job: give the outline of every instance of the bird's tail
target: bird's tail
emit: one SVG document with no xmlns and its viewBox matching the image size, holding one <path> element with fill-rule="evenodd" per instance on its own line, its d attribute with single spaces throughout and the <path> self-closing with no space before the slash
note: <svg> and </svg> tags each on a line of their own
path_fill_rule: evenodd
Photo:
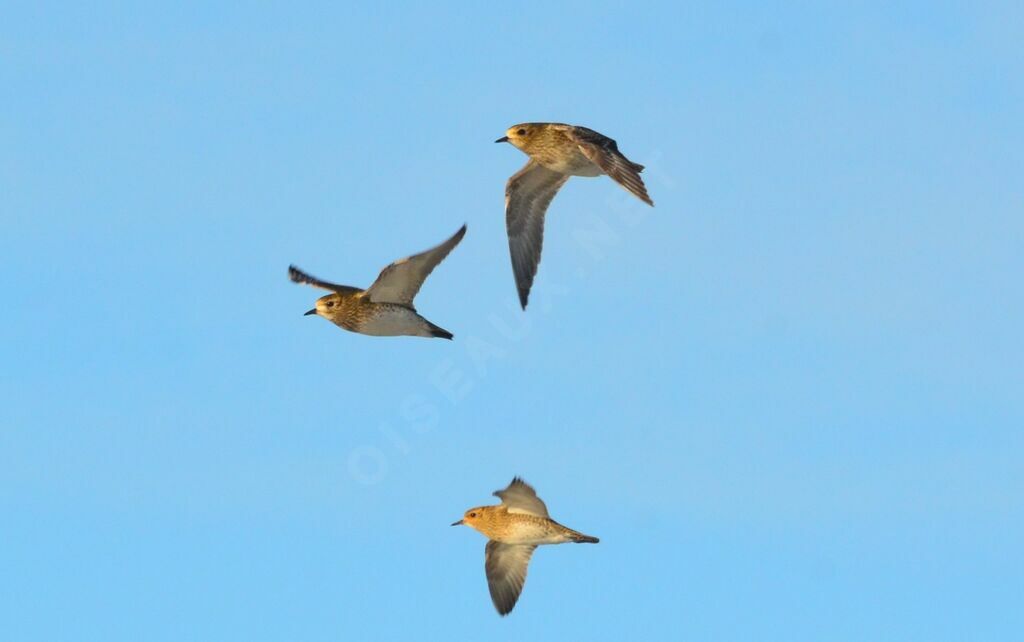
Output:
<svg viewBox="0 0 1024 642">
<path fill-rule="evenodd" d="M 430 332 L 433 337 L 446 339 L 451 340 L 454 335 L 450 332 L 424 319 L 428 326 Z"/>
</svg>

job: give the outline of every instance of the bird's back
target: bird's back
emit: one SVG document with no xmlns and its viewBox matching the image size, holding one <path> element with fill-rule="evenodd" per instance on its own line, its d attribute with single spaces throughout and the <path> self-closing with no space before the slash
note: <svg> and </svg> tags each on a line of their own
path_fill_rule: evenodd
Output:
<svg viewBox="0 0 1024 642">
<path fill-rule="evenodd" d="M 524 150 L 537 162 L 548 169 L 564 174 L 579 176 L 597 176 L 603 172 L 589 159 L 582 152 L 577 144 L 570 138 L 564 128 L 569 126 L 561 125 L 556 126 L 550 125 L 537 131 L 532 138 L 529 147 Z"/>
</svg>

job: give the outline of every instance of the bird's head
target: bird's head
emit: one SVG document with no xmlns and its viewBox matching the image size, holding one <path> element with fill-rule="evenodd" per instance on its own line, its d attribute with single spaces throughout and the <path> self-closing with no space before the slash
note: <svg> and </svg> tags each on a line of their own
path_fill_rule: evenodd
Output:
<svg viewBox="0 0 1024 642">
<path fill-rule="evenodd" d="M 477 530 L 481 530 L 483 525 L 489 521 L 490 511 L 495 507 L 485 506 L 468 509 L 464 514 L 462 519 L 453 523 L 452 526 L 464 525 L 469 526 Z"/>
<path fill-rule="evenodd" d="M 340 293 L 331 293 L 320 298 L 316 301 L 315 308 L 306 312 L 305 315 L 316 315 L 331 319 L 335 316 L 340 307 L 341 297 Z"/>
<path fill-rule="evenodd" d="M 515 125 L 507 129 L 506 135 L 496 140 L 495 142 L 507 142 L 515 146 L 520 149 L 526 149 L 534 138 L 534 136 L 540 129 L 538 125 L 533 123 L 525 123 Z"/>
</svg>

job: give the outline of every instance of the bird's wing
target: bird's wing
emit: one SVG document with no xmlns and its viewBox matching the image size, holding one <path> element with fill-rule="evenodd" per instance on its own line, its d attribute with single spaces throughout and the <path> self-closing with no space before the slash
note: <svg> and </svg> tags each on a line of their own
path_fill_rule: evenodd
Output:
<svg viewBox="0 0 1024 642">
<path fill-rule="evenodd" d="M 552 199 L 569 177 L 545 168 L 531 159 L 523 168 L 509 179 L 506 186 L 506 221 L 512 265 L 522 308 L 526 308 L 529 294 L 541 257 L 545 213 Z"/>
<path fill-rule="evenodd" d="M 324 289 L 330 290 L 344 294 L 355 294 L 363 291 L 358 288 L 336 284 L 320 280 L 304 272 L 295 266 L 290 264 L 288 272 L 290 280 L 296 283 L 305 284 Z"/>
<path fill-rule="evenodd" d="M 430 250 L 396 261 L 383 269 L 376 280 L 367 291 L 370 301 L 380 303 L 394 303 L 412 307 L 412 301 L 427 277 L 432 271 L 451 251 L 462 239 L 467 229 L 464 224 L 451 238 Z"/>
<path fill-rule="evenodd" d="M 581 151 L 588 159 L 596 164 L 610 177 L 647 204 L 653 206 L 653 203 L 640 176 L 640 172 L 644 169 L 642 165 L 629 161 L 618 149 L 616 141 L 597 132 L 584 127 L 574 127 L 564 131 L 578 145 Z"/>
<path fill-rule="evenodd" d="M 507 615 L 514 607 L 525 583 L 529 561 L 536 546 L 523 544 L 506 544 L 491 540 L 487 544 L 485 550 L 485 570 L 492 602 L 500 615 Z"/>
<path fill-rule="evenodd" d="M 545 518 L 549 517 L 547 508 L 543 501 L 537 496 L 534 488 L 516 476 L 507 488 L 492 493 L 501 499 L 502 504 L 507 507 L 508 512 L 533 515 Z"/>
</svg>

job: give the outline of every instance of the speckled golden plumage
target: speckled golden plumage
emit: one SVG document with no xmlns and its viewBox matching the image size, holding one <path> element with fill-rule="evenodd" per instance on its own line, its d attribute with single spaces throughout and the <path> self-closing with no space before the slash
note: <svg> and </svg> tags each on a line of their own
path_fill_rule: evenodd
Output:
<svg viewBox="0 0 1024 642">
<path fill-rule="evenodd" d="M 495 142 L 508 142 L 528 155 L 532 161 L 549 170 L 568 176 L 594 177 L 606 174 L 636 196 L 649 205 L 654 205 L 639 174 L 645 169 L 643 165 L 630 161 L 619 149 L 615 140 L 587 127 L 557 123 L 522 123 L 509 128 L 504 136 Z"/>
<path fill-rule="evenodd" d="M 354 332 L 375 336 L 419 336 L 451 339 L 454 335 L 419 315 L 413 304 L 413 300 L 428 275 L 462 239 L 466 230 L 465 224 L 456 234 L 435 248 L 394 262 L 383 269 L 375 282 L 366 290 L 322 281 L 293 266 L 289 266 L 289 276 L 292 281 L 326 289 L 333 292 L 318 299 L 315 307 L 305 314 L 323 317 L 342 328 Z"/>
<path fill-rule="evenodd" d="M 506 221 L 512 265 L 521 304 L 525 310 L 541 256 L 545 214 L 553 198 L 571 176 L 595 177 L 605 174 L 647 204 L 654 206 L 640 175 L 645 166 L 630 161 L 619 151 L 616 141 L 589 128 L 558 123 L 523 123 L 512 127 L 497 142 L 508 142 L 528 155 L 530 159 L 527 164 L 509 179 L 506 186 Z"/>
<path fill-rule="evenodd" d="M 316 301 L 315 308 L 307 312 L 306 316 L 315 314 L 323 317 L 343 328 L 354 332 L 361 333 L 378 317 L 387 313 L 391 304 L 371 302 L 364 289 L 352 292 L 335 292 L 324 296 Z"/>
<path fill-rule="evenodd" d="M 577 171 L 585 170 L 587 176 L 597 176 L 600 172 L 596 170 L 593 163 L 581 152 L 578 145 L 568 136 L 568 131 L 545 123 L 527 123 L 514 126 L 508 130 L 508 141 L 539 163 L 548 168 L 565 174 L 576 175 Z M 518 134 L 521 130 L 525 134 Z"/>
<path fill-rule="evenodd" d="M 596 539 L 564 526 L 550 518 L 529 514 L 512 512 L 504 505 L 477 507 L 466 511 L 462 523 L 473 528 L 492 540 L 505 543 L 552 544 L 557 543 L 598 541 Z"/>
<path fill-rule="evenodd" d="M 502 501 L 500 505 L 476 507 L 466 511 L 463 518 L 451 525 L 467 525 L 485 535 L 489 540 L 485 548 L 485 570 L 492 602 L 500 615 L 507 615 L 515 605 L 525 583 L 527 568 L 533 552 L 538 545 L 568 543 L 597 543 L 599 539 L 563 526 L 549 517 L 546 506 L 539 498 L 532 487 L 516 476 L 507 488 L 494 492 Z"/>
</svg>

